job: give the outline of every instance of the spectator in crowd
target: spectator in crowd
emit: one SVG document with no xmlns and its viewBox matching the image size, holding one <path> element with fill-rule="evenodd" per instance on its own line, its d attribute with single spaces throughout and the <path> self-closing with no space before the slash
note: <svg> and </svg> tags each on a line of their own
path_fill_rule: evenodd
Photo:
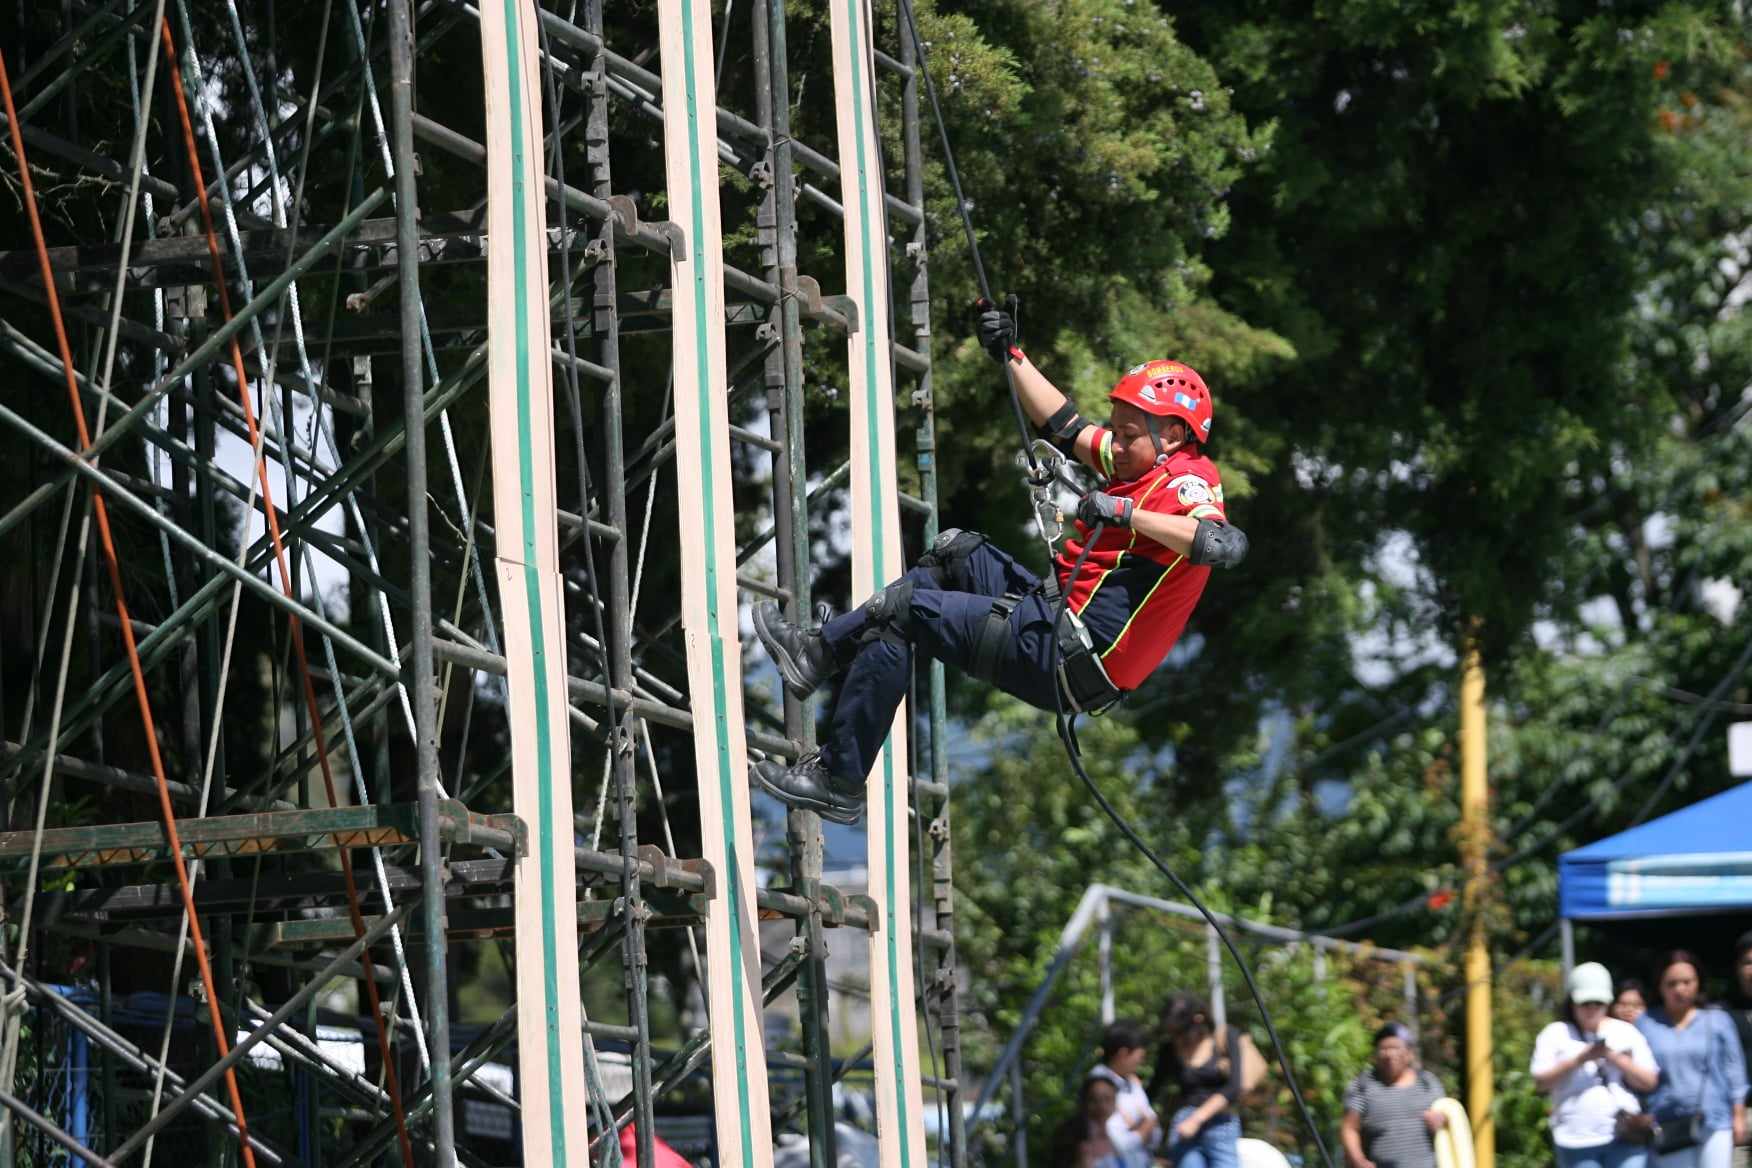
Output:
<svg viewBox="0 0 1752 1168">
<path fill-rule="evenodd" d="M 1126 1162 L 1109 1135 L 1109 1121 L 1116 1114 L 1117 1092 L 1113 1082 L 1106 1077 L 1091 1075 L 1084 1079 L 1075 1111 L 1055 1132 L 1052 1149 L 1051 1168 L 1127 1168 Z M 1026 1122 L 1026 1117 L 1017 1117 L 1018 1122 Z"/>
<path fill-rule="evenodd" d="M 1735 944 L 1733 970 L 1734 980 L 1733 993 L 1729 1010 L 1747 1060 L 1748 1079 L 1752 1081 L 1752 930 L 1740 936 Z M 1734 1160 L 1735 1168 L 1750 1168 L 1752 1157 L 1746 1143 L 1737 1143 Z"/>
<path fill-rule="evenodd" d="M 1613 1001 L 1608 1011 L 1611 1017 L 1624 1022 L 1633 1024 L 1646 1011 L 1646 996 L 1641 982 L 1633 978 L 1626 978 L 1617 983 Z"/>
<path fill-rule="evenodd" d="M 1348 1168 L 1435 1168 L 1433 1133 L 1445 1125 L 1446 1117 L 1433 1107 L 1446 1094 L 1438 1078 L 1417 1066 L 1415 1036 L 1406 1025 L 1390 1021 L 1374 1034 L 1374 1066 L 1359 1073 L 1345 1090 L 1341 1137 Z"/>
<path fill-rule="evenodd" d="M 1127 1168 L 1150 1168 L 1153 1159 L 1152 1152 L 1162 1143 L 1162 1133 L 1158 1118 L 1138 1075 L 1147 1053 L 1144 1029 L 1134 1021 L 1120 1020 L 1107 1027 L 1102 1038 L 1102 1060 L 1090 1073 L 1090 1078 L 1101 1078 L 1113 1083 L 1116 1093 L 1116 1110 L 1107 1122 L 1109 1136 Z"/>
<path fill-rule="evenodd" d="M 1725 1012 L 1705 1006 L 1701 993 L 1701 964 L 1688 950 L 1671 951 L 1657 966 L 1653 982 L 1660 1003 L 1649 1008 L 1635 1023 L 1649 1044 L 1660 1070 L 1657 1085 L 1646 1102 L 1658 1125 L 1656 1145 L 1658 1168 L 1731 1168 L 1733 1145 L 1745 1141 L 1747 1074 L 1744 1052 L 1732 1021 Z"/>
<path fill-rule="evenodd" d="M 1632 1140 L 1630 1129 L 1621 1134 L 1619 1116 L 1642 1111 L 1636 1095 L 1654 1090 L 1660 1073 L 1647 1041 L 1634 1025 L 1607 1015 L 1614 998 L 1612 977 L 1603 965 L 1591 962 L 1577 966 L 1569 975 L 1563 1020 L 1548 1024 L 1537 1037 L 1530 1068 L 1537 1089 L 1551 1097 L 1550 1125 L 1559 1168 L 1645 1168 L 1649 1156 L 1646 1144 Z"/>
<path fill-rule="evenodd" d="M 1161 1041 L 1148 1094 L 1159 1102 L 1172 1097 L 1174 1104 L 1166 1139 L 1166 1156 L 1178 1168 L 1239 1168 L 1240 1121 L 1234 1109 L 1242 1094 L 1244 1057 L 1240 1031 L 1231 1027 L 1213 1028 L 1205 1002 L 1194 994 L 1176 993 L 1167 1000 L 1161 1019 Z"/>
</svg>

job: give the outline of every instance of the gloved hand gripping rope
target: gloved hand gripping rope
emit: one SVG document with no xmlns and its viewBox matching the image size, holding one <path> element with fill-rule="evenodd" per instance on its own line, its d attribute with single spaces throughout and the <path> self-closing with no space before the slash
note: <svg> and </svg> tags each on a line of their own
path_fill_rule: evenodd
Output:
<svg viewBox="0 0 1752 1168">
<path fill-rule="evenodd" d="M 1065 710 L 1063 686 L 1056 689 L 1058 731 L 1073 769 L 1103 813 L 1200 914 L 1216 933 L 1242 975 L 1270 1039 L 1279 1066 L 1303 1120 L 1327 1168 L 1336 1167 L 1285 1053 L 1285 1049 L 1250 967 L 1227 932 L 1194 891 L 1141 837 L 1129 821 L 1113 806 L 1083 766 L 1075 731 L 1075 712 Z M 900 10 L 913 44 L 942 146 L 945 163 L 962 222 L 980 294 L 979 312 L 990 314 L 996 311 L 929 67 L 928 57 L 910 0 L 899 0 Z M 1085 494 L 1077 515 L 1091 529 L 1068 579 L 1075 581 L 1104 530 L 1111 524 L 1131 525 L 1133 501 L 1092 491 Z M 1020 401 L 1009 351 L 999 351 L 1019 432 L 1031 489 L 1042 490 L 1055 474 L 1055 468 L 1044 468 L 1033 451 L 1033 439 Z M 1066 587 L 1054 612 L 1054 629 L 1061 628 L 1068 610 L 1070 589 Z M 1054 673 L 1062 675 L 1062 649 L 1060 639 L 1053 637 Z"/>
</svg>

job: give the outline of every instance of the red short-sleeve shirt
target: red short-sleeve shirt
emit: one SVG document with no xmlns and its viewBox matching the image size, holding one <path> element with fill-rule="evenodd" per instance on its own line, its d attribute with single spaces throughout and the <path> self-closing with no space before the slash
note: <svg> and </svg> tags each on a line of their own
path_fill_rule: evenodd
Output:
<svg viewBox="0 0 1752 1168">
<path fill-rule="evenodd" d="M 1134 689 L 1155 670 L 1179 638 L 1206 585 L 1211 569 L 1186 562 L 1184 556 L 1127 528 L 1106 527 L 1090 552 L 1077 579 L 1067 586 L 1067 579 L 1081 553 L 1090 529 L 1077 522 L 1075 535 L 1066 539 L 1054 563 L 1060 587 L 1068 591 L 1070 608 L 1080 615 L 1102 653 L 1102 661 L 1113 683 L 1123 690 Z M 1137 509 L 1196 518 L 1225 519 L 1222 485 L 1216 464 L 1202 455 L 1183 449 L 1172 454 L 1166 463 L 1133 480 L 1111 481 L 1103 488 L 1108 494 L 1133 500 Z M 1097 455 L 1111 474 L 1111 431 L 1101 430 L 1096 440 Z"/>
</svg>

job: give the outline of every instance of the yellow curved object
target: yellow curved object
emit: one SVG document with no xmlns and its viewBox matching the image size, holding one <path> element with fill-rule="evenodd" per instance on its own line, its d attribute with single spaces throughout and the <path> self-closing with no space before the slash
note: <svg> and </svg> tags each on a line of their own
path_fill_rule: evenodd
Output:
<svg viewBox="0 0 1752 1168">
<path fill-rule="evenodd" d="M 1446 1117 L 1446 1124 L 1434 1134 L 1434 1149 L 1437 1168 L 1475 1168 L 1474 1142 L 1471 1125 L 1466 1111 L 1457 1099 L 1445 1098 L 1434 1103 L 1434 1109 Z"/>
</svg>

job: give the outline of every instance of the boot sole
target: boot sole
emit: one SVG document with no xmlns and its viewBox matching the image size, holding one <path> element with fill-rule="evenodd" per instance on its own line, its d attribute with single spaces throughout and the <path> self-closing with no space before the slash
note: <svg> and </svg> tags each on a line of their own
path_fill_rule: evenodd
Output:
<svg viewBox="0 0 1752 1168">
<path fill-rule="evenodd" d="M 789 807 L 797 809 L 813 811 L 824 819 L 846 825 L 855 825 L 863 816 L 862 802 L 852 807 L 797 795 L 767 781 L 758 769 L 750 768 L 750 775 L 762 788 Z"/>
<path fill-rule="evenodd" d="M 805 677 L 792 656 L 786 652 L 768 628 L 766 617 L 767 604 L 756 605 L 753 614 L 753 623 L 758 637 L 779 670 L 786 689 L 799 700 L 808 699 L 819 687 L 819 683 L 811 684 Z"/>
</svg>

